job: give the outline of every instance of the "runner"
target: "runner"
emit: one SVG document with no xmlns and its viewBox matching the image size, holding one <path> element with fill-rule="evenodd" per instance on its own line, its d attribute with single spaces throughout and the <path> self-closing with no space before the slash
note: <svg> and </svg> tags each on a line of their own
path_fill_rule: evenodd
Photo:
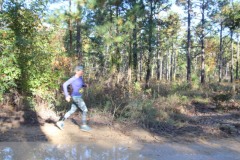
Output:
<svg viewBox="0 0 240 160">
<path fill-rule="evenodd" d="M 65 95 L 66 101 L 70 102 L 71 100 L 71 109 L 55 124 L 62 130 L 63 130 L 64 124 L 64 120 L 65 120 L 79 108 L 81 109 L 82 113 L 82 124 L 80 128 L 81 130 L 85 131 L 89 131 L 92 129 L 87 125 L 86 118 L 88 110 L 86 105 L 83 99 L 82 100 L 82 96 L 81 89 L 82 91 L 83 87 L 87 87 L 85 83 L 84 82 L 83 77 L 82 77 L 84 73 L 83 68 L 83 66 L 76 66 L 74 72 L 75 70 L 75 75 L 66 81 L 63 85 L 64 95 Z M 67 89 L 67 88 L 70 84 L 72 87 L 72 92 L 70 96 Z"/>
</svg>

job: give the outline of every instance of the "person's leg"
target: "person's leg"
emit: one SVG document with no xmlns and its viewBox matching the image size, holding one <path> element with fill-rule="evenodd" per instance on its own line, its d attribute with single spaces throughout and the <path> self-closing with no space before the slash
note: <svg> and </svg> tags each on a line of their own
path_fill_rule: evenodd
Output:
<svg viewBox="0 0 240 160">
<path fill-rule="evenodd" d="M 85 125 L 87 124 L 86 119 L 87 116 L 87 112 L 83 111 L 82 114 L 82 124 Z"/>
<path fill-rule="evenodd" d="M 82 111 L 82 124 L 85 125 L 87 124 L 87 119 L 86 121 L 87 115 L 88 110 L 85 103 L 81 97 L 80 99 L 80 103 L 79 104 L 80 108 Z"/>
<path fill-rule="evenodd" d="M 77 109 L 76 104 L 73 102 L 71 105 L 71 109 L 65 114 L 62 120 L 63 120 L 63 121 L 69 117 L 70 117 L 70 115 L 74 113 Z"/>
<path fill-rule="evenodd" d="M 82 111 L 82 124 L 81 129 L 85 131 L 88 131 L 92 129 L 88 126 L 87 125 L 87 114 L 88 110 L 86 105 L 82 98 L 79 98 L 78 101 L 78 106 Z"/>
<path fill-rule="evenodd" d="M 71 103 L 71 109 L 64 115 L 65 116 L 61 118 L 60 121 L 57 122 L 57 126 L 62 130 L 64 125 L 64 120 L 65 120 L 72 114 L 77 110 L 76 102 L 73 101 L 72 105 Z"/>
</svg>

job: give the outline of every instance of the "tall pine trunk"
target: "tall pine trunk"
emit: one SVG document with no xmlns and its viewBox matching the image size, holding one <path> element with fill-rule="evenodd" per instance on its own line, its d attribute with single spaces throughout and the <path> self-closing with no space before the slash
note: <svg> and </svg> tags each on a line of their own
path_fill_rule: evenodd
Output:
<svg viewBox="0 0 240 160">
<path fill-rule="evenodd" d="M 130 85 L 132 81 L 132 63 L 133 65 L 132 60 L 133 58 L 132 51 L 133 53 L 132 48 L 132 40 L 133 42 L 132 38 L 129 43 L 128 59 L 128 73 L 127 78 L 129 86 Z"/>
<path fill-rule="evenodd" d="M 138 58 L 137 49 L 137 17 L 136 13 L 132 16 L 134 16 L 133 21 L 134 26 L 133 31 L 132 38 L 133 36 L 133 42 L 132 46 L 133 45 L 132 49 L 133 59 L 133 73 L 134 81 L 137 81 L 138 79 L 138 61 L 137 56 Z M 136 0 L 134 0 L 133 3 L 133 8 L 134 8 L 136 4 Z"/>
<path fill-rule="evenodd" d="M 81 38 L 81 25 L 80 18 L 77 18 L 76 22 L 77 24 L 77 28 L 76 43 L 76 50 L 79 62 L 80 63 L 82 63 L 83 56 L 81 48 L 82 49 L 81 45 L 82 47 Z"/>
<path fill-rule="evenodd" d="M 120 44 L 116 43 L 115 58 L 116 67 L 118 75 L 117 73 L 117 84 L 119 83 L 120 79 L 120 63 L 121 59 L 120 61 L 121 58 L 119 45 Z M 117 5 L 116 8 L 116 17 L 118 20 L 119 12 L 119 5 Z M 116 35 L 119 36 L 119 27 L 117 23 L 116 26 Z"/>
<path fill-rule="evenodd" d="M 188 0 L 188 21 L 187 36 L 187 56 L 186 54 L 187 58 L 186 56 L 187 60 L 187 82 L 191 84 L 191 27 L 190 29 L 191 25 L 191 14 L 190 16 L 191 8 L 191 4 L 190 0 Z"/>
<path fill-rule="evenodd" d="M 173 81 L 177 80 L 176 79 L 176 69 L 177 63 L 176 65 L 177 61 L 177 50 L 175 46 L 175 50 L 173 52 Z"/>
<path fill-rule="evenodd" d="M 3 9 L 3 0 L 1 0 L 0 3 L 0 13 Z"/>
<path fill-rule="evenodd" d="M 237 56 L 236 69 L 236 78 L 238 81 L 239 77 L 239 72 L 238 74 L 239 70 L 239 34 L 238 32 L 237 39 Z"/>
<path fill-rule="evenodd" d="M 160 80 L 161 71 L 160 69 L 161 63 L 160 65 L 161 61 L 160 63 L 161 56 L 160 45 L 161 47 L 160 42 L 160 28 L 158 25 L 158 29 L 157 42 L 158 45 L 157 50 L 157 80 Z"/>
<path fill-rule="evenodd" d="M 201 84 L 205 84 L 205 51 L 204 40 L 205 34 L 204 36 L 205 32 L 204 34 L 205 17 L 204 12 L 205 14 L 205 0 L 203 0 L 201 8 L 202 9 L 202 13 L 201 28 Z"/>
<path fill-rule="evenodd" d="M 222 56 L 223 58 L 223 40 L 222 36 L 223 28 L 223 22 L 221 22 L 220 25 L 220 46 L 219 61 L 219 82 L 223 81 L 222 80 L 223 72 L 223 61 Z"/>
<path fill-rule="evenodd" d="M 72 27 L 71 14 L 71 10 L 72 2 L 73 1 L 69 0 L 69 16 L 68 23 L 69 37 L 69 48 L 70 54 L 72 52 L 73 48 L 73 44 L 72 31 Z"/>
<path fill-rule="evenodd" d="M 167 68 L 166 66 L 167 72 L 167 81 L 170 81 L 170 70 L 171 68 L 170 67 L 171 63 L 170 65 L 171 61 L 171 56 L 170 49 L 169 47 L 167 54 L 166 59 L 167 57 Z"/>
<path fill-rule="evenodd" d="M 173 65 L 174 61 L 174 48 L 173 37 L 172 40 L 172 52 L 170 54 L 170 81 L 173 81 L 173 75 L 174 69 L 173 67 L 174 63 Z"/>
<path fill-rule="evenodd" d="M 149 53 L 146 66 L 147 66 L 146 81 L 145 88 L 148 88 L 149 86 L 149 82 L 151 74 L 151 67 L 152 67 L 151 65 L 152 53 L 153 55 L 152 50 L 152 46 L 151 48 L 152 42 L 152 30 L 153 26 L 152 28 L 153 22 L 153 2 L 154 1 L 150 0 L 150 10 L 149 21 L 148 26 L 149 24 L 149 30 L 148 45 L 148 51 Z"/>
<path fill-rule="evenodd" d="M 134 18 L 134 23 L 135 23 L 133 31 L 133 51 L 132 49 L 133 55 L 133 63 L 134 77 L 134 81 L 137 81 L 138 79 L 137 74 L 138 76 L 138 70 L 137 66 L 138 67 L 137 52 L 137 24 L 136 26 L 137 21 L 137 17 L 135 15 Z"/>
<path fill-rule="evenodd" d="M 230 32 L 231 36 L 231 64 L 230 71 L 231 83 L 233 83 L 234 79 L 233 65 L 234 64 L 233 53 L 233 30 L 230 31 L 231 33 Z"/>
<path fill-rule="evenodd" d="M 140 51 L 140 57 L 139 70 L 139 80 L 142 81 L 142 77 L 143 65 L 142 66 L 143 62 L 143 48 L 141 48 Z M 142 40 L 141 43 L 143 43 Z M 141 45 L 142 47 L 142 44 Z"/>
</svg>

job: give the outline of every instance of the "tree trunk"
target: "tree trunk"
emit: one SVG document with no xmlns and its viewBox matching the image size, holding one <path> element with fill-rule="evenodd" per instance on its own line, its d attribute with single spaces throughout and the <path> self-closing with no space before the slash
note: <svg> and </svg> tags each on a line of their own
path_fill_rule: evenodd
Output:
<svg viewBox="0 0 240 160">
<path fill-rule="evenodd" d="M 219 61 L 219 82 L 223 81 L 222 80 L 223 70 L 223 58 L 222 60 L 223 54 L 223 45 L 222 47 L 223 43 L 222 44 L 223 40 L 222 36 L 223 28 L 223 22 L 221 22 L 220 27 L 220 46 Z"/>
<path fill-rule="evenodd" d="M 173 81 L 177 80 L 176 79 L 176 68 L 177 64 L 176 66 L 177 60 L 176 61 L 177 57 L 177 50 L 176 47 L 173 53 L 173 60 L 174 58 L 173 63 Z"/>
<path fill-rule="evenodd" d="M 168 49 L 167 60 L 167 81 L 170 81 L 170 75 L 171 73 L 170 74 L 171 70 L 171 65 L 170 67 L 171 63 L 171 55 L 170 48 Z"/>
<path fill-rule="evenodd" d="M 134 22 L 133 20 L 134 25 L 133 34 L 133 51 L 132 49 L 133 55 L 133 63 L 134 77 L 134 81 L 137 81 L 138 77 L 137 79 L 138 71 L 138 67 L 137 52 L 137 17 L 135 13 L 134 18 Z M 134 7 L 136 3 L 136 0 L 134 2 Z"/>
<path fill-rule="evenodd" d="M 190 30 L 191 24 L 191 17 L 190 13 L 191 9 L 191 4 L 190 0 L 188 0 L 188 22 L 187 37 L 187 56 L 186 54 L 187 58 L 187 82 L 191 84 L 191 28 Z"/>
<path fill-rule="evenodd" d="M 151 67 L 151 77 L 154 77 L 154 67 Z M 155 61 L 155 60 L 152 60 Z M 155 58 L 154 58 L 155 59 Z"/>
<path fill-rule="evenodd" d="M 113 21 L 113 11 L 111 7 L 111 5 L 109 5 L 110 15 L 110 19 L 109 19 L 112 24 Z"/>
<path fill-rule="evenodd" d="M 238 81 L 239 77 L 239 72 L 238 74 L 239 70 L 239 34 L 238 32 L 237 39 L 237 56 L 236 69 L 236 78 Z"/>
<path fill-rule="evenodd" d="M 69 37 L 69 50 L 71 54 L 73 47 L 72 38 L 73 40 L 72 35 L 72 27 L 71 16 L 69 16 L 68 23 Z M 69 15 L 71 15 L 71 4 L 72 4 L 71 0 L 69 0 Z"/>
<path fill-rule="evenodd" d="M 140 35 L 140 62 L 138 66 L 139 66 L 139 72 L 138 70 L 139 75 L 140 76 L 138 76 L 140 81 L 142 81 L 142 74 L 143 68 L 142 70 L 143 66 L 143 53 L 144 55 L 143 46 L 143 42 L 142 38 L 143 40 L 142 35 Z"/>
<path fill-rule="evenodd" d="M 138 73 L 137 66 L 138 66 L 137 53 L 137 37 L 136 24 L 135 25 L 135 27 L 133 31 L 133 52 L 132 50 L 133 54 L 133 63 L 134 77 L 134 81 L 137 81 L 138 77 L 137 78 Z M 136 18 L 134 21 L 135 21 L 134 23 L 136 23 Z"/>
<path fill-rule="evenodd" d="M 157 80 L 160 80 L 160 72 L 161 74 L 160 65 L 161 65 L 160 62 L 160 54 L 158 50 L 157 55 Z"/>
<path fill-rule="evenodd" d="M 147 65 L 146 63 L 147 68 L 146 81 L 145 88 L 148 88 L 149 86 L 149 82 L 151 74 L 151 69 L 152 65 L 151 67 L 152 53 L 152 46 L 151 48 L 152 42 L 152 32 L 153 26 L 152 28 L 153 23 L 152 25 L 153 21 L 153 2 L 154 1 L 150 0 L 150 11 L 149 22 L 148 26 L 149 24 L 149 30 L 148 45 L 148 50 L 149 54 L 148 52 L 149 55 L 147 61 Z"/>
<path fill-rule="evenodd" d="M 139 70 L 139 80 L 142 81 L 142 70 L 143 66 L 142 68 L 143 58 L 143 49 L 141 49 L 140 53 L 140 57 Z"/>
<path fill-rule="evenodd" d="M 164 62 L 166 61 L 165 58 L 166 58 L 165 55 L 162 59 L 161 64 L 162 68 L 162 72 L 161 73 L 162 77 L 160 77 L 160 79 L 164 79 L 164 75 L 165 75 L 165 79 L 167 79 L 166 76 L 167 72 L 166 74 L 165 71 L 166 65 L 165 67 Z"/>
<path fill-rule="evenodd" d="M 233 65 L 234 64 L 233 53 L 233 30 L 230 31 L 231 33 L 230 32 L 231 36 L 231 62 L 230 73 L 231 79 L 231 83 L 233 83 L 234 79 Z"/>
<path fill-rule="evenodd" d="M 201 29 L 201 84 L 205 84 L 205 51 L 204 40 L 205 34 L 204 36 L 205 32 L 204 34 L 205 17 L 204 13 L 205 11 L 205 0 L 203 0 L 201 8 L 202 10 L 202 18 L 201 22 L 202 20 Z"/>
<path fill-rule="evenodd" d="M 226 64 L 225 73 L 225 78 L 228 79 L 229 66 L 229 63 Z M 229 83 L 229 80 L 228 81 Z"/>
<path fill-rule="evenodd" d="M 116 67 L 118 74 L 117 80 L 117 84 L 119 84 L 119 79 L 120 81 L 119 77 L 120 79 L 120 61 L 121 57 L 120 53 L 120 49 L 118 45 L 118 43 L 116 43 L 116 52 L 115 50 L 116 54 L 115 57 Z M 119 7 L 117 4 L 116 9 L 116 17 L 118 20 L 119 12 Z M 119 28 L 117 23 L 116 28 L 116 34 L 118 37 L 119 33 Z"/>
<path fill-rule="evenodd" d="M 131 84 L 132 80 L 132 58 L 133 60 L 132 54 L 133 50 L 132 52 L 132 47 L 131 43 L 132 45 L 132 40 L 130 40 L 129 45 L 129 49 L 128 54 L 129 52 L 128 59 L 128 77 L 127 75 L 128 84 Z"/>
<path fill-rule="evenodd" d="M 161 57 L 160 60 L 160 80 L 162 80 L 163 74 L 163 57 Z"/>
<path fill-rule="evenodd" d="M 174 49 L 173 38 L 172 40 L 172 52 L 170 54 L 170 81 L 174 80 L 173 79 L 173 68 L 174 54 Z"/>
<path fill-rule="evenodd" d="M 0 0 L 0 13 L 3 9 L 3 1 L 5 0 Z"/>
<path fill-rule="evenodd" d="M 161 47 L 160 40 L 160 28 L 158 25 L 158 29 L 157 42 L 158 46 L 157 49 L 157 72 L 156 70 L 157 74 L 157 80 L 160 80 L 161 70 L 160 66 L 161 66 L 160 62 L 161 64 L 160 60 L 161 56 L 160 45 Z"/>
<path fill-rule="evenodd" d="M 83 56 L 81 48 L 82 49 L 81 45 L 82 47 L 81 38 L 81 23 L 79 18 L 78 17 L 76 21 L 77 25 L 77 29 L 76 42 L 76 50 L 79 62 L 80 63 L 82 63 Z"/>
</svg>

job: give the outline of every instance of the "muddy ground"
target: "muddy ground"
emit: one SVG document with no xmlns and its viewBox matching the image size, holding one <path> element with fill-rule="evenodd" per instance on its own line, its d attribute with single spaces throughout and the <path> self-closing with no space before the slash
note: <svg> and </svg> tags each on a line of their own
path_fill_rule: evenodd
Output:
<svg viewBox="0 0 240 160">
<path fill-rule="evenodd" d="M 111 117 L 103 115 L 95 114 L 90 109 L 88 124 L 92 127 L 92 131 L 90 133 L 82 132 L 79 127 L 81 120 L 78 111 L 65 121 L 65 126 L 63 131 L 56 127 L 55 123 L 59 118 L 56 113 L 50 110 L 42 109 L 41 108 L 35 111 L 16 111 L 12 109 L 1 107 L 0 114 L 0 142 L 22 142 L 45 141 L 53 143 L 60 143 L 84 141 L 101 142 L 109 141 L 110 142 L 125 143 L 130 144 L 136 142 L 146 142 L 157 143 L 167 141 L 199 141 L 212 139 L 235 138 L 240 136 L 240 112 L 238 109 L 227 111 L 217 111 L 209 106 L 204 106 L 197 103 L 193 103 L 196 109 L 184 117 L 184 122 L 180 125 L 176 126 L 165 122 L 160 122 L 157 128 L 145 128 L 139 125 L 130 123 L 121 123 L 114 121 L 110 121 Z"/>
</svg>

